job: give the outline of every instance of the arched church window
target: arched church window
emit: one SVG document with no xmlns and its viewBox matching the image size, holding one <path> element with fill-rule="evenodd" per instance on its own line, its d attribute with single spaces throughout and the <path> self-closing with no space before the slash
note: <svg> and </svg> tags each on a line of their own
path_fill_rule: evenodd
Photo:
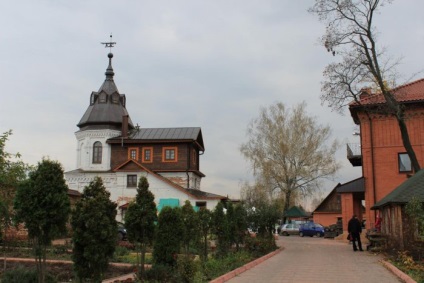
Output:
<svg viewBox="0 0 424 283">
<path fill-rule="evenodd" d="M 93 159 L 92 163 L 94 163 L 98 164 L 102 162 L 102 146 L 101 142 L 98 141 L 93 144 Z"/>
</svg>

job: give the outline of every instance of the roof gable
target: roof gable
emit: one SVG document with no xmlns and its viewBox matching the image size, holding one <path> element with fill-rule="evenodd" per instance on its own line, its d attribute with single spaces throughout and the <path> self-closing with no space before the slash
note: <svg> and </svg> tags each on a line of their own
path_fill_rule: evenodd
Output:
<svg viewBox="0 0 424 283">
<path fill-rule="evenodd" d="M 338 183 L 322 202 L 317 206 L 313 213 L 326 211 L 326 207 L 331 207 L 339 212 L 341 209 L 340 203 L 330 203 L 336 201 L 337 201 L 337 195 L 341 193 L 350 193 L 365 192 L 365 184 L 364 179 L 365 178 L 361 177 L 348 182 L 347 182 L 343 184 Z"/>
<path fill-rule="evenodd" d="M 333 189 L 321 203 L 317 206 L 313 212 L 313 213 L 317 212 L 321 212 L 326 211 L 327 213 L 327 207 L 333 207 L 332 203 L 331 202 L 337 201 L 337 189 L 340 185 L 341 186 L 339 182 Z M 336 210 L 337 210 L 338 213 L 341 209 L 339 204 Z"/>
<path fill-rule="evenodd" d="M 371 209 L 378 209 L 384 206 L 388 205 L 392 203 L 405 204 L 409 202 L 413 197 L 417 197 L 424 201 L 424 169 L 422 169 L 414 175 L 408 179 L 387 195 L 375 204 Z"/>
<path fill-rule="evenodd" d="M 194 189 L 186 189 L 178 185 L 166 178 L 158 174 L 139 163 L 134 160 L 127 160 L 127 161 L 119 165 L 112 170 L 113 172 L 144 171 L 166 183 L 170 185 L 176 189 L 195 199 L 226 199 L 226 197 Z"/>
</svg>

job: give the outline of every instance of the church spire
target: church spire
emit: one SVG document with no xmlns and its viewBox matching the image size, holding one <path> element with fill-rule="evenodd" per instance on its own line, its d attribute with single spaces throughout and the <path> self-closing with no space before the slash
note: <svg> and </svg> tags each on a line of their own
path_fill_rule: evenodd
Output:
<svg viewBox="0 0 424 283">
<path fill-rule="evenodd" d="M 110 41 L 108 42 L 102 42 L 100 43 L 105 45 L 105 48 L 110 48 L 110 51 L 108 55 L 109 60 L 109 64 L 105 74 L 106 76 L 106 80 L 113 80 L 114 72 L 112 66 L 112 62 L 113 54 L 111 51 L 111 50 L 114 46 L 117 43 L 112 41 L 112 34 L 110 34 Z"/>
<path fill-rule="evenodd" d="M 113 80 L 114 72 L 112 66 L 112 61 L 113 55 L 114 54 L 110 53 L 108 55 L 109 60 L 109 64 L 107 68 L 105 73 L 106 77 L 106 80 Z"/>
<path fill-rule="evenodd" d="M 113 79 L 114 73 L 112 66 L 112 61 L 113 55 L 110 51 L 108 55 L 109 63 L 105 73 L 106 78 L 97 92 L 92 92 L 90 96 L 90 104 L 77 126 L 82 130 L 97 129 L 106 129 L 121 130 L 123 116 L 128 116 L 128 128 L 130 129 L 134 128 L 132 122 L 126 109 L 126 99 L 125 94 L 120 94 Z M 106 48 L 112 48 L 117 43 L 112 41 L 112 35 L 110 35 L 110 42 L 102 42 Z"/>
</svg>

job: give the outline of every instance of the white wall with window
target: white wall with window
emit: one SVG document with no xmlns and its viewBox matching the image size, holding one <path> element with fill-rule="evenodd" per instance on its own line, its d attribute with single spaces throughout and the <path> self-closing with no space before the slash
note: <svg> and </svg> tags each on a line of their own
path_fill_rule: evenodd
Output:
<svg viewBox="0 0 424 283">
<path fill-rule="evenodd" d="M 96 172 L 89 172 L 81 173 L 77 171 L 65 172 L 65 179 L 68 185 L 69 189 L 76 190 L 82 193 L 85 186 L 87 186 L 96 176 L 101 177 L 106 188 L 110 193 L 110 199 L 117 203 L 117 208 L 128 203 L 135 198 L 137 191 L 137 187 L 138 181 L 141 176 L 145 176 L 148 180 L 149 184 L 149 190 L 155 195 L 155 203 L 159 204 L 160 199 L 169 199 L 171 198 L 178 199 L 181 207 L 187 199 L 195 207 L 197 202 L 201 202 L 207 209 L 213 210 L 220 200 L 216 199 L 198 199 L 184 192 L 184 189 L 178 189 L 167 182 L 164 182 L 162 178 L 145 172 L 106 172 L 102 173 Z M 123 220 L 122 210 L 118 209 L 118 214 L 116 219 L 119 221 Z M 128 185 L 129 175 L 132 182 L 136 179 L 136 183 L 129 187 Z"/>
<path fill-rule="evenodd" d="M 75 133 L 77 141 L 77 169 L 81 169 L 85 171 L 105 171 L 110 170 L 111 149 L 110 145 L 105 142 L 109 139 L 113 137 L 120 136 L 121 132 L 119 131 L 105 129 L 107 130 L 91 130 L 79 131 Z"/>
</svg>

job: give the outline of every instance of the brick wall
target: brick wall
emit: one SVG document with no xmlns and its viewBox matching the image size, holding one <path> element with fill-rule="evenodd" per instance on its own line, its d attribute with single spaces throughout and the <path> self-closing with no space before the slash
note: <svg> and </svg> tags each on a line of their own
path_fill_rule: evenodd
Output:
<svg viewBox="0 0 424 283">
<path fill-rule="evenodd" d="M 361 132 L 361 137 L 363 176 L 365 177 L 365 197 L 367 228 L 372 228 L 375 221 L 375 212 L 370 210 L 370 207 L 389 193 L 406 180 L 409 173 L 399 172 L 398 159 L 398 153 L 405 153 L 401 136 L 398 124 L 395 118 L 383 115 L 371 115 L 372 123 L 370 123 L 369 118 L 363 113 L 359 113 Z M 407 126 L 410 138 L 419 162 L 423 165 L 424 137 L 424 108 L 416 108 L 407 112 Z M 350 202 L 346 199 L 347 206 Z"/>
<path fill-rule="evenodd" d="M 313 215 L 313 221 L 316 223 L 318 223 L 324 226 L 328 226 L 332 224 L 336 224 L 337 222 L 338 217 L 342 217 L 342 214 L 340 213 L 319 213 L 315 212 Z"/>
</svg>

